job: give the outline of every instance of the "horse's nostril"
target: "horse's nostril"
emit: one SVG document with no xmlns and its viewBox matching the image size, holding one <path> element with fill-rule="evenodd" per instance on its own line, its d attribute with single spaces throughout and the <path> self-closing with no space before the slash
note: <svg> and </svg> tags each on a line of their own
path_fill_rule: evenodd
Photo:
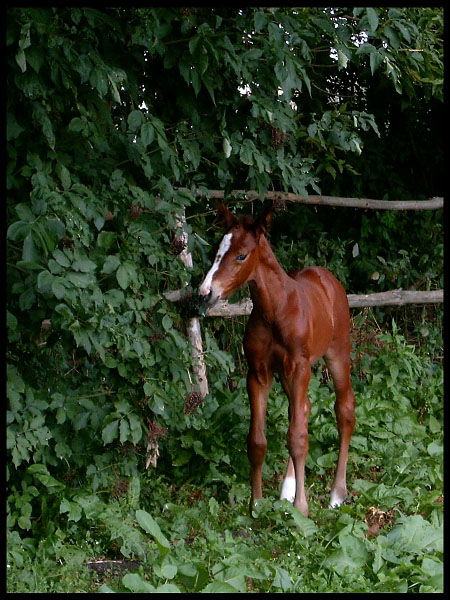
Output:
<svg viewBox="0 0 450 600">
<path fill-rule="evenodd" d="M 211 298 L 212 292 L 211 288 L 208 293 L 204 295 L 203 295 L 202 299 L 204 303 L 208 303 Z"/>
</svg>

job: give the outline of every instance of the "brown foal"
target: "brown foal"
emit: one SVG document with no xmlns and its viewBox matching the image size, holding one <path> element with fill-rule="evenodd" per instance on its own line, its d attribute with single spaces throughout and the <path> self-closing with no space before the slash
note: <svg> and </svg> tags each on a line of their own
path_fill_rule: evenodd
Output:
<svg viewBox="0 0 450 600">
<path fill-rule="evenodd" d="M 279 264 L 265 236 L 271 221 L 271 212 L 267 211 L 255 221 L 249 216 L 235 217 L 221 202 L 217 207 L 227 232 L 221 242 L 212 267 L 199 287 L 199 292 L 208 306 L 230 294 L 245 283 L 249 283 L 253 306 L 244 334 L 244 350 L 248 364 L 247 387 L 251 411 L 250 431 L 247 440 L 248 455 L 251 467 L 251 490 L 250 513 L 255 500 L 262 498 L 262 470 L 267 444 L 264 430 L 267 402 L 275 371 L 279 373 L 283 388 L 289 399 L 289 423 L 287 442 L 290 456 L 280 498 L 287 498 L 307 517 L 308 511 L 304 480 L 304 471 L 308 448 L 308 419 L 311 405 L 307 395 L 312 365 L 323 356 L 333 379 L 336 394 L 335 411 L 340 441 L 339 456 L 331 493 L 330 506 L 340 506 L 347 496 L 346 471 L 349 445 L 355 424 L 355 401 L 350 378 L 350 322 L 348 301 L 344 288 L 329 271 L 321 267 L 310 267 L 287 274 Z"/>
</svg>

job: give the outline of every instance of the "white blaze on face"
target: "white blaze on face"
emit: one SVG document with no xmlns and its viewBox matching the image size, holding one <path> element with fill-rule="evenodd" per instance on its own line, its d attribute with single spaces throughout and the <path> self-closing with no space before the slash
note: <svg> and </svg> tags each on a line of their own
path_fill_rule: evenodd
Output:
<svg viewBox="0 0 450 600">
<path fill-rule="evenodd" d="M 199 287 L 199 294 L 203 296 L 207 296 L 210 292 L 212 288 L 212 281 L 215 274 L 218 270 L 221 262 L 223 258 L 229 249 L 231 245 L 232 233 L 227 233 L 223 238 L 220 245 L 218 250 L 213 264 L 211 268 L 207 274 L 205 278 Z M 216 292 L 218 296 L 221 292 L 220 286 L 216 286 L 215 292 Z"/>
</svg>

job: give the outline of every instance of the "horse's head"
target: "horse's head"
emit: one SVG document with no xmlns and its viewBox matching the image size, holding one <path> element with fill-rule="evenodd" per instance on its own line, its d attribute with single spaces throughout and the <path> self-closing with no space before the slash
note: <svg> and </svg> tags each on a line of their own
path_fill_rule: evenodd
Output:
<svg viewBox="0 0 450 600">
<path fill-rule="evenodd" d="M 253 278 L 254 272 L 259 259 L 259 248 L 261 236 L 266 232 L 270 224 L 272 214 L 270 210 L 266 210 L 260 217 L 255 220 L 248 216 L 237 217 L 228 210 L 223 203 L 217 202 L 217 209 L 222 219 L 222 223 L 226 231 L 217 251 L 213 264 L 199 288 L 199 294 L 210 307 L 220 299 L 224 298 Z"/>
</svg>

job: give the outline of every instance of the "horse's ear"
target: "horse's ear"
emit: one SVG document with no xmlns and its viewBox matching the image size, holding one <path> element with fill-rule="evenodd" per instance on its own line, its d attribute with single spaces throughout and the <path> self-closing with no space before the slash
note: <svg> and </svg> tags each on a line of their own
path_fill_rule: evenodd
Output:
<svg viewBox="0 0 450 600">
<path fill-rule="evenodd" d="M 227 207 L 225 206 L 221 200 L 216 200 L 216 207 L 222 222 L 223 227 L 228 230 L 239 223 L 237 217 L 231 213 Z"/>
<path fill-rule="evenodd" d="M 254 221 L 253 228 L 255 234 L 258 239 L 261 234 L 266 233 L 270 227 L 273 215 L 272 209 L 268 208 Z"/>
</svg>

